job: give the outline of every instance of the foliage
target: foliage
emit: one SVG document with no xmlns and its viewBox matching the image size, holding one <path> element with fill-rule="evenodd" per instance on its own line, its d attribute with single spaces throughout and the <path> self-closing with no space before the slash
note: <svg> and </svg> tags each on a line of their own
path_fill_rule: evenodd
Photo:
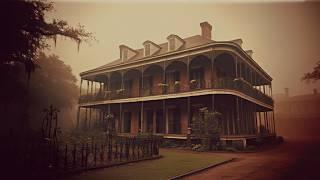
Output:
<svg viewBox="0 0 320 180">
<path fill-rule="evenodd" d="M 0 66 L 16 65 L 20 63 L 24 64 L 26 72 L 29 76 L 31 72 L 33 72 L 36 66 L 34 62 L 35 58 L 38 54 L 39 50 L 49 47 L 46 41 L 48 39 L 53 39 L 56 44 L 57 35 L 69 38 L 77 42 L 78 46 L 82 41 L 86 41 L 92 38 L 92 34 L 85 31 L 83 26 L 80 25 L 76 28 L 69 26 L 67 22 L 62 20 L 54 19 L 50 22 L 46 20 L 45 13 L 49 12 L 53 10 L 53 4 L 42 1 L 5 1 L 1 2 L 0 11 L 1 28 L 0 33 L 1 37 L 0 46 L 1 49 L 0 54 Z"/>
<path fill-rule="evenodd" d="M 302 76 L 302 80 L 306 80 L 307 82 L 311 80 L 316 81 L 320 79 L 320 61 L 318 61 L 312 72 L 305 73 L 303 77 Z"/>
<path fill-rule="evenodd" d="M 191 127 L 192 125 L 192 134 L 195 138 L 199 138 L 202 142 L 202 146 L 203 150 L 208 150 L 212 149 L 212 144 L 213 140 L 216 147 L 218 143 L 220 138 L 221 124 L 221 113 L 214 111 L 210 111 L 206 108 L 200 108 L 199 111 L 198 115 L 197 115 L 193 117 Z"/>
<path fill-rule="evenodd" d="M 72 73 L 71 67 L 67 65 L 55 55 L 46 56 L 44 53 L 40 53 L 39 57 L 34 61 L 38 64 L 39 68 L 37 68 L 33 74 L 30 79 L 29 89 L 32 93 L 28 96 L 28 100 L 30 104 L 29 109 L 31 118 L 33 121 L 31 125 L 36 126 L 40 123 L 36 120 L 42 119 L 40 118 L 38 113 L 45 107 L 47 107 L 52 104 L 62 110 L 70 112 L 75 104 L 76 104 L 79 93 L 78 92 L 78 88 L 76 84 L 76 77 Z M 61 119 L 61 116 L 59 116 L 59 126 L 63 121 L 66 125 L 66 121 L 72 121 L 69 119 Z M 72 122 L 68 122 L 69 124 Z"/>
<path fill-rule="evenodd" d="M 54 82 L 56 76 L 61 77 L 70 71 L 68 68 L 62 68 L 60 71 L 52 72 L 56 74 L 49 77 L 54 80 L 45 83 L 56 83 L 56 87 L 49 94 L 45 95 L 50 89 L 46 89 L 46 93 L 41 93 L 45 85 L 44 82 L 37 84 L 35 88 L 30 90 L 28 82 L 31 72 L 34 72 L 38 65 L 36 65 L 37 59 L 41 58 L 41 50 L 50 48 L 46 40 L 52 40 L 56 43 L 57 36 L 65 37 L 74 41 L 78 44 L 94 39 L 91 33 L 85 31 L 83 26 L 73 27 L 69 26 L 66 21 L 55 19 L 49 19 L 44 15 L 53 10 L 53 4 L 45 1 L 22 1 L 12 1 L 4 0 L 0 6 L 0 19 L 1 23 L 0 34 L 0 80 L 1 84 L 0 93 L 0 115 L 4 121 L 2 128 L 7 131 L 12 129 L 18 129 L 18 133 L 23 131 L 28 123 L 29 116 L 27 106 L 34 105 L 27 101 L 34 97 L 27 97 L 30 94 L 36 94 L 33 96 L 40 97 L 34 103 L 40 104 L 42 100 L 46 103 L 50 100 L 52 100 L 66 106 L 70 106 L 70 102 L 73 101 L 74 93 L 72 88 L 65 92 L 59 91 L 58 95 L 49 97 L 58 86 L 64 85 L 66 81 L 61 84 Z M 63 100 L 61 94 L 71 95 L 71 101 Z M 75 78 L 66 75 L 66 79 L 70 80 L 74 82 Z M 63 87 L 60 87 L 59 90 L 67 90 Z M 62 75 L 58 74 L 64 72 Z M 35 92 L 29 93 L 34 90 Z"/>
</svg>

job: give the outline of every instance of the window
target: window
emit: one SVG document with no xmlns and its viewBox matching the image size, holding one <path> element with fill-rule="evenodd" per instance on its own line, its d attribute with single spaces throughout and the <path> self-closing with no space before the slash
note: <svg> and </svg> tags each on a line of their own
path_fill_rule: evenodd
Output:
<svg viewBox="0 0 320 180">
<path fill-rule="evenodd" d="M 131 112 L 124 112 L 123 123 L 124 123 L 123 126 L 123 132 L 126 133 L 130 133 L 131 131 Z"/>
<path fill-rule="evenodd" d="M 146 44 L 145 47 L 145 56 L 149 56 L 150 54 L 150 44 Z"/>
<path fill-rule="evenodd" d="M 123 60 L 127 60 L 128 56 L 128 49 L 123 49 L 123 50 L 122 54 L 123 52 L 122 56 L 124 56 L 122 58 Z"/>
<path fill-rule="evenodd" d="M 175 50 L 175 42 L 174 38 L 170 38 L 169 41 L 169 49 L 170 51 Z"/>
</svg>

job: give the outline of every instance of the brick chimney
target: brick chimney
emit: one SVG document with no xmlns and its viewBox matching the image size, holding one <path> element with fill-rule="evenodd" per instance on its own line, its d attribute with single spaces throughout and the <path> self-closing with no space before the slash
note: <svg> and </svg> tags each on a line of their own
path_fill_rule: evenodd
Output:
<svg viewBox="0 0 320 180">
<path fill-rule="evenodd" d="M 212 26 L 207 22 L 202 22 L 201 24 L 200 22 L 201 32 L 201 36 L 203 37 L 211 40 L 212 37 L 211 36 Z"/>
</svg>

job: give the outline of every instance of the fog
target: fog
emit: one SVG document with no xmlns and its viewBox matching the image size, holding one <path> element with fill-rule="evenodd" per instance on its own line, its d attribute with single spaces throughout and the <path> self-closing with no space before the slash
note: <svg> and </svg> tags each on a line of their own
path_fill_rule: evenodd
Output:
<svg viewBox="0 0 320 180">
<path fill-rule="evenodd" d="M 290 96 L 312 93 L 312 89 L 320 87 L 320 83 L 307 83 L 300 81 L 303 74 L 311 70 L 320 59 L 318 52 L 320 39 L 320 3 L 240 3 L 179 3 L 155 3 L 151 4 L 139 3 L 120 3 L 82 2 L 57 2 L 55 6 L 56 11 L 48 16 L 67 20 L 72 26 L 80 23 L 85 26 L 87 30 L 93 32 L 97 40 L 89 43 L 91 44 L 82 43 L 78 52 L 75 42 L 59 40 L 57 46 L 49 53 L 55 53 L 71 67 L 79 80 L 79 73 L 105 64 L 119 57 L 119 45 L 124 44 L 133 48 L 141 48 L 144 41 L 149 40 L 158 43 L 166 42 L 166 37 L 171 34 L 176 34 L 184 38 L 200 33 L 199 23 L 205 21 L 213 25 L 213 31 L 212 35 L 214 40 L 229 40 L 243 38 L 243 50 L 253 49 L 253 58 L 273 79 L 273 94 L 283 93 L 284 88 L 290 88 Z M 307 114 L 303 117 L 286 116 L 287 112 L 277 112 L 276 117 L 278 134 L 288 137 L 312 137 L 318 134 L 316 129 L 319 125 L 319 118 L 309 118 Z M 275 99 L 276 103 L 280 99 Z"/>
</svg>

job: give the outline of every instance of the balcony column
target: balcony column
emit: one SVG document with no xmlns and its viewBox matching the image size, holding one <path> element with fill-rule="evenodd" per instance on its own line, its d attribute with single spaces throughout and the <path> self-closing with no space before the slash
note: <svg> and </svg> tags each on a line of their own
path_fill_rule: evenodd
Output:
<svg viewBox="0 0 320 180">
<path fill-rule="evenodd" d="M 123 118 L 122 107 L 122 103 L 120 103 L 119 106 L 119 118 L 120 116 L 119 121 L 119 130 L 118 130 L 120 133 L 123 132 L 123 124 L 124 126 L 123 122 Z"/>
<path fill-rule="evenodd" d="M 259 120 L 259 129 L 258 130 L 261 135 L 261 121 L 262 123 L 261 116 L 261 112 L 258 112 Z"/>
<path fill-rule="evenodd" d="M 235 61 L 235 77 L 238 78 L 238 60 L 236 56 Z"/>
<path fill-rule="evenodd" d="M 141 76 L 142 79 L 141 80 L 141 87 L 139 88 L 139 92 L 140 96 L 144 96 L 144 66 L 141 66 L 141 73 L 142 71 Z"/>
<path fill-rule="evenodd" d="M 167 85 L 166 80 L 166 64 L 164 60 L 163 63 L 163 72 L 162 83 L 165 83 L 163 84 Z M 164 86 L 163 85 L 162 94 L 165 94 L 166 92 L 167 86 Z"/>
<path fill-rule="evenodd" d="M 92 113 L 92 108 L 90 106 L 89 111 L 89 120 L 88 127 L 90 130 L 91 125 Z"/>
<path fill-rule="evenodd" d="M 89 80 L 87 80 L 87 97 L 89 94 Z"/>
<path fill-rule="evenodd" d="M 80 84 L 80 90 L 79 95 L 81 96 L 82 87 L 83 79 L 81 77 Z"/>
<path fill-rule="evenodd" d="M 88 119 L 87 114 L 87 107 L 85 107 L 85 122 L 84 127 L 86 130 L 87 126 Z"/>
<path fill-rule="evenodd" d="M 157 113 L 156 115 L 157 111 L 157 108 L 153 108 L 153 117 L 152 121 L 153 119 L 152 124 L 152 133 L 155 134 L 156 132 L 156 128 L 157 128 L 156 124 L 156 120 L 157 116 L 156 117 Z"/>
<path fill-rule="evenodd" d="M 140 126 L 140 131 L 141 133 L 144 132 L 144 104 L 142 100 L 141 104 L 141 108 L 140 113 L 141 113 L 140 118 L 141 116 L 140 121 L 141 119 Z"/>
<path fill-rule="evenodd" d="M 90 93 L 92 97 L 93 95 L 93 81 L 91 81 L 91 92 Z"/>
<path fill-rule="evenodd" d="M 237 115 L 236 120 L 237 120 L 236 125 L 237 126 L 236 129 L 236 134 L 241 134 L 239 133 L 240 131 L 239 132 L 240 129 L 239 125 L 240 127 L 240 121 L 239 106 L 239 99 L 240 98 L 236 97 L 236 117 Z"/>
<path fill-rule="evenodd" d="M 235 115 L 234 106 L 232 109 L 232 134 L 235 135 L 236 133 L 235 124 L 236 118 L 235 120 Z"/>
<path fill-rule="evenodd" d="M 254 128 L 253 126 L 254 130 L 254 132 L 253 130 L 254 134 L 257 134 L 258 130 L 257 132 L 257 123 L 258 125 L 257 120 L 256 106 L 257 105 L 253 104 L 253 122 Z"/>
<path fill-rule="evenodd" d="M 122 95 L 124 88 L 124 73 L 125 72 L 121 71 L 121 92 L 120 92 Z"/>
<path fill-rule="evenodd" d="M 190 109 L 191 105 L 191 98 L 189 95 L 187 98 L 187 106 L 188 120 L 188 128 L 191 128 L 191 113 Z"/>
<path fill-rule="evenodd" d="M 77 120 L 76 129 L 79 129 L 80 119 L 80 112 L 81 108 L 82 107 L 78 106 L 77 113 Z"/>
<path fill-rule="evenodd" d="M 266 112 L 264 112 L 264 123 L 266 131 L 268 131 L 268 127 L 267 120 Z"/>
<path fill-rule="evenodd" d="M 273 127 L 274 134 L 276 134 L 276 130 L 275 121 L 275 117 L 274 119 L 275 115 L 274 117 L 274 111 L 273 109 L 272 113 Z"/>
<path fill-rule="evenodd" d="M 188 82 L 187 86 L 189 87 L 187 89 L 189 92 L 190 88 L 190 56 L 188 56 L 187 59 L 187 82 L 188 80 L 187 84 Z"/>
<path fill-rule="evenodd" d="M 210 88 L 213 88 L 214 86 L 214 75 L 213 77 L 214 73 L 214 63 L 215 57 L 213 51 L 211 54 L 211 77 Z"/>
<path fill-rule="evenodd" d="M 166 135 L 167 133 L 168 135 L 168 119 L 166 115 L 166 111 L 165 100 L 166 99 L 162 100 L 163 115 L 163 121 L 165 121 L 165 130 L 164 130 Z"/>
</svg>

